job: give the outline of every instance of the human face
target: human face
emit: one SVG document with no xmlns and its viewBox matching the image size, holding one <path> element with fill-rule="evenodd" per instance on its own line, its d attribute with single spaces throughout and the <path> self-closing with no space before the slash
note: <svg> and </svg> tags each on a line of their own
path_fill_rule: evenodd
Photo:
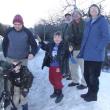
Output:
<svg viewBox="0 0 110 110">
<path fill-rule="evenodd" d="M 60 44 L 60 43 L 62 40 L 61 35 L 54 35 L 54 39 L 53 39 L 56 44 Z"/>
<path fill-rule="evenodd" d="M 20 23 L 19 22 L 15 22 L 14 25 L 14 27 L 16 31 L 20 31 L 22 28 L 24 26 Z"/>
<path fill-rule="evenodd" d="M 81 16 L 79 12 L 74 12 L 72 17 L 73 17 L 74 20 L 77 20 L 81 18 Z"/>
<path fill-rule="evenodd" d="M 67 22 L 71 21 L 71 15 L 67 15 L 65 18 L 65 21 L 69 21 Z"/>
<path fill-rule="evenodd" d="M 93 6 L 90 8 L 90 13 L 91 17 L 97 17 L 99 13 L 99 11 L 97 7 Z"/>
</svg>

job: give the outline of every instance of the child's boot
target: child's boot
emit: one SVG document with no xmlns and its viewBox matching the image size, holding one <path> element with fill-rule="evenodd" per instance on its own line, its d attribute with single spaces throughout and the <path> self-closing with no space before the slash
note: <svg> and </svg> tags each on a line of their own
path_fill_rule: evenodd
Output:
<svg viewBox="0 0 110 110">
<path fill-rule="evenodd" d="M 62 90 L 58 90 L 57 92 L 57 96 L 55 102 L 56 103 L 62 102 L 60 101 L 63 99 L 64 95 L 62 94 Z"/>
<path fill-rule="evenodd" d="M 54 88 L 54 90 L 53 94 L 50 95 L 50 98 L 53 98 L 57 97 L 57 89 Z"/>
<path fill-rule="evenodd" d="M 26 105 L 22 105 L 22 110 L 28 110 L 28 103 L 24 104 Z"/>
</svg>

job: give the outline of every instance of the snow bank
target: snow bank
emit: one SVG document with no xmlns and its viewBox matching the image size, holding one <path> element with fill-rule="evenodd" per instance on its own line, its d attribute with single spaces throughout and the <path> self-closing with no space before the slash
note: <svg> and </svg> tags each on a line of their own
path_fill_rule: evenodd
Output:
<svg viewBox="0 0 110 110">
<path fill-rule="evenodd" d="M 67 86 L 70 81 L 68 81 L 64 79 L 63 82 L 64 86 L 65 86 L 63 90 L 64 96 L 64 98 L 61 103 L 57 104 L 55 104 L 54 99 L 50 99 L 50 95 L 53 91 L 52 92 L 52 87 L 49 82 L 48 79 L 48 68 L 44 68 L 44 70 L 41 70 L 41 66 L 44 54 L 44 52 L 40 50 L 40 51 L 32 61 L 29 61 L 29 62 L 28 66 L 33 73 L 35 77 L 34 80 L 34 82 L 29 95 L 29 110 L 110 110 L 110 81 L 109 83 L 110 78 L 110 74 L 104 73 L 104 71 L 101 75 L 100 80 L 100 90 L 98 96 L 98 101 L 96 102 L 90 102 L 88 103 L 84 101 L 84 100 L 80 98 L 80 94 L 85 93 L 86 93 L 87 90 L 77 90 L 76 87 L 71 87 L 71 88 Z"/>
</svg>

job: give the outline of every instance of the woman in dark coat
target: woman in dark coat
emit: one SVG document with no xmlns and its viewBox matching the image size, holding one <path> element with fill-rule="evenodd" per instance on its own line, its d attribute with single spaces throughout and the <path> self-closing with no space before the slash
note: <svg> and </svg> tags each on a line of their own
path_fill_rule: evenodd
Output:
<svg viewBox="0 0 110 110">
<path fill-rule="evenodd" d="M 88 87 L 88 91 L 87 94 L 82 94 L 81 97 L 85 99 L 84 100 L 89 102 L 90 101 L 96 101 L 97 99 L 97 94 L 99 90 L 99 78 L 101 71 L 102 62 L 104 61 L 105 53 L 105 47 L 106 47 L 108 43 L 110 38 L 109 37 L 109 32 L 108 23 L 104 16 L 103 17 L 100 13 L 100 10 L 98 6 L 94 4 L 89 8 L 89 15 L 90 19 L 91 20 L 87 21 L 84 31 L 84 34 L 82 43 L 79 55 L 77 56 L 84 59 L 84 77 L 86 81 Z"/>
</svg>

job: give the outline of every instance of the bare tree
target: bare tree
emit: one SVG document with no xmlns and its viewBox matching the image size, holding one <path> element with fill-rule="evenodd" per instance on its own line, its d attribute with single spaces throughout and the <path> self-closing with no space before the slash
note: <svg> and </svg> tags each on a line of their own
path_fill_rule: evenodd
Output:
<svg viewBox="0 0 110 110">
<path fill-rule="evenodd" d="M 63 8 L 62 12 L 67 11 L 65 10 L 71 9 L 67 12 L 71 13 L 75 10 L 79 9 L 78 8 L 78 3 L 77 5 L 78 0 L 65 0 L 66 4 L 67 5 L 63 6 Z M 107 0 L 100 0 L 98 3 L 97 0 L 95 4 L 99 5 L 99 6 L 101 10 L 101 12 L 105 11 L 103 9 L 103 2 Z M 87 11 L 89 7 L 87 6 L 82 9 L 79 10 L 82 12 L 83 16 L 87 16 Z M 79 4 L 80 6 L 85 3 L 87 2 L 83 1 Z M 94 2 L 91 0 L 91 4 Z"/>
<path fill-rule="evenodd" d="M 65 0 L 66 4 L 67 5 L 63 6 L 63 11 L 62 9 L 63 12 L 67 10 L 68 10 L 68 8 L 72 9 L 70 11 L 75 9 L 76 7 L 76 0 Z"/>
</svg>

